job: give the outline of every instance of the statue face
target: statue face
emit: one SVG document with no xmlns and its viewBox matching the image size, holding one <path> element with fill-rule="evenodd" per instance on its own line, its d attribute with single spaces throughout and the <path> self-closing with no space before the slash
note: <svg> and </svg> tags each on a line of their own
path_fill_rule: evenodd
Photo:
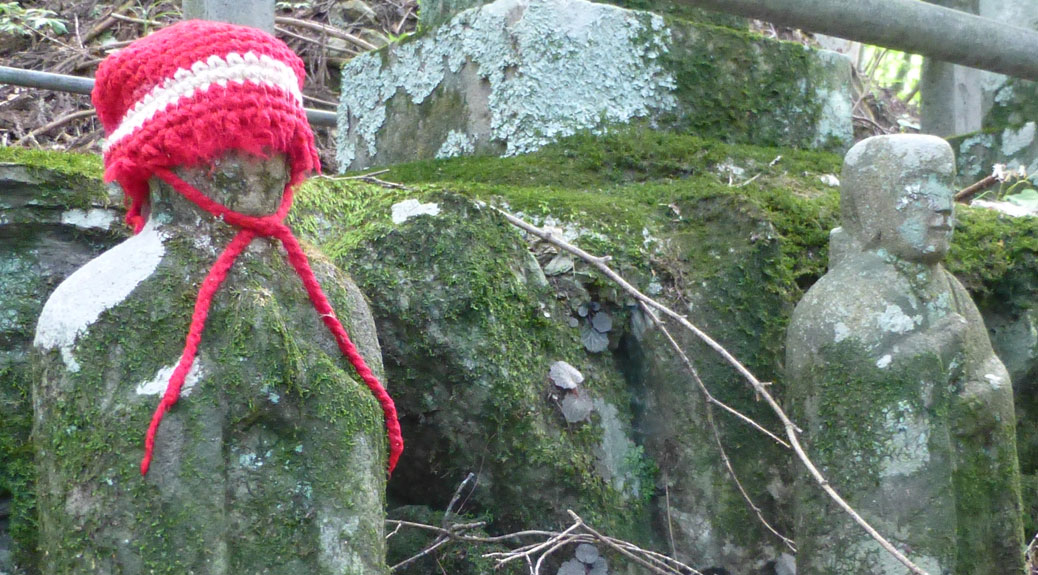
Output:
<svg viewBox="0 0 1038 575">
<path fill-rule="evenodd" d="M 893 204 L 881 222 L 881 247 L 906 260 L 934 263 L 943 259 L 949 249 L 953 230 L 953 199 L 952 174 L 929 171 L 921 174 L 905 174 L 894 186 L 892 193 Z"/>
<path fill-rule="evenodd" d="M 953 221 L 953 188 L 955 168 L 954 154 L 948 143 L 938 137 L 926 135 L 889 135 L 869 138 L 858 143 L 847 153 L 842 174 L 841 214 L 844 224 L 860 243 L 863 249 L 881 249 L 904 260 L 930 264 L 938 262 L 945 256 L 950 246 Z"/>
</svg>

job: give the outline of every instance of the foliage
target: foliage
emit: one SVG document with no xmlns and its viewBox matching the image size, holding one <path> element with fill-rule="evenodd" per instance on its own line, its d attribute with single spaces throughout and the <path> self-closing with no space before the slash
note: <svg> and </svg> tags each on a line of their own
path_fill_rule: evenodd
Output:
<svg viewBox="0 0 1038 575">
<path fill-rule="evenodd" d="M 67 33 L 66 23 L 54 12 L 48 9 L 30 8 L 23 7 L 20 2 L 1 2 L 0 7 L 0 34 L 15 34 L 23 36 L 30 36 L 34 31 L 39 32 L 48 27 L 55 34 L 62 35 Z"/>
<path fill-rule="evenodd" d="M 888 88 L 907 103 L 914 102 L 918 103 L 918 87 L 921 77 L 923 57 L 917 54 L 911 54 L 883 48 L 876 46 L 867 45 L 862 47 L 860 52 L 856 59 L 859 71 L 863 75 L 869 78 L 874 87 Z"/>
</svg>

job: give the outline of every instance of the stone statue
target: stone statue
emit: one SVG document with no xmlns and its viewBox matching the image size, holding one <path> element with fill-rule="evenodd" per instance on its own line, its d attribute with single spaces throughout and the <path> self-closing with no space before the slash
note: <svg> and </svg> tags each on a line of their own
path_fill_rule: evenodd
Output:
<svg viewBox="0 0 1038 575">
<path fill-rule="evenodd" d="M 303 65 L 287 47 L 264 32 L 220 23 L 188 21 L 163 29 L 110 56 L 99 68 L 93 101 L 108 135 L 105 150 L 106 178 L 118 180 L 130 201 L 128 219 L 138 234 L 86 264 L 57 287 L 41 312 L 35 338 L 39 368 L 33 391 L 42 573 L 47 574 L 236 573 L 370 575 L 386 572 L 383 531 L 385 479 L 402 445 L 382 428 L 395 426 L 395 411 L 365 363 L 382 372 L 371 312 L 350 279 L 317 254 L 306 254 L 282 219 L 289 209 L 295 184 L 316 167 L 316 153 L 298 93 Z"/>
<path fill-rule="evenodd" d="M 795 309 L 787 335 L 787 386 L 794 419 L 803 428 L 808 452 L 838 492 L 901 551 L 931 574 L 969 575 L 1022 573 L 1023 536 L 1012 388 L 1005 368 L 993 352 L 981 317 L 963 286 L 940 264 L 949 249 L 952 234 L 954 157 L 947 143 L 933 136 L 899 135 L 870 138 L 855 145 L 846 155 L 841 182 L 841 230 L 833 230 L 831 270 L 812 287 Z M 797 571 L 800 575 L 903 574 L 907 571 L 822 493 L 804 473 L 796 486 Z"/>
</svg>

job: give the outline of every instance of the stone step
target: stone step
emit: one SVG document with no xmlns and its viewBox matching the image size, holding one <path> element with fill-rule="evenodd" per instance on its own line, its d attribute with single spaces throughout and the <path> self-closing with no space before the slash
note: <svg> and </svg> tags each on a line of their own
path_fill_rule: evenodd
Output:
<svg viewBox="0 0 1038 575">
<path fill-rule="evenodd" d="M 343 70 L 337 158 L 342 171 L 428 158 L 474 154 L 514 155 L 533 151 L 548 143 L 583 130 L 603 131 L 607 126 L 641 121 L 657 127 L 738 143 L 843 150 L 852 142 L 850 81 L 851 65 L 842 55 L 771 40 L 746 32 L 580 0 L 501 0 L 458 13 L 445 24 L 378 51 L 354 58 Z"/>
</svg>

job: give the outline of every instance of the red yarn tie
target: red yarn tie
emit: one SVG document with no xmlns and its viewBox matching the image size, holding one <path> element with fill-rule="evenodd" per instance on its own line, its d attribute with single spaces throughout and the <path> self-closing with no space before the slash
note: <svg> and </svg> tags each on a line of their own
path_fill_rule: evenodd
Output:
<svg viewBox="0 0 1038 575">
<path fill-rule="evenodd" d="M 403 440 L 394 402 L 367 365 L 339 321 L 318 282 L 300 245 L 288 226 L 282 222 L 290 207 L 293 193 L 291 183 L 286 185 L 281 204 L 274 215 L 255 217 L 235 212 L 208 197 L 166 168 L 155 169 L 155 174 L 181 194 L 207 212 L 240 229 L 230 243 L 219 256 L 204 280 L 198 294 L 184 349 L 151 420 L 145 441 L 145 453 L 141 463 L 142 476 L 148 472 L 153 453 L 155 436 L 164 414 L 178 401 L 181 389 L 194 361 L 212 300 L 238 256 L 257 236 L 272 237 L 280 241 L 287 251 L 289 262 L 301 279 L 313 306 L 360 378 L 376 397 L 383 410 L 389 445 L 388 472 L 392 474 L 403 448 Z"/>
</svg>

